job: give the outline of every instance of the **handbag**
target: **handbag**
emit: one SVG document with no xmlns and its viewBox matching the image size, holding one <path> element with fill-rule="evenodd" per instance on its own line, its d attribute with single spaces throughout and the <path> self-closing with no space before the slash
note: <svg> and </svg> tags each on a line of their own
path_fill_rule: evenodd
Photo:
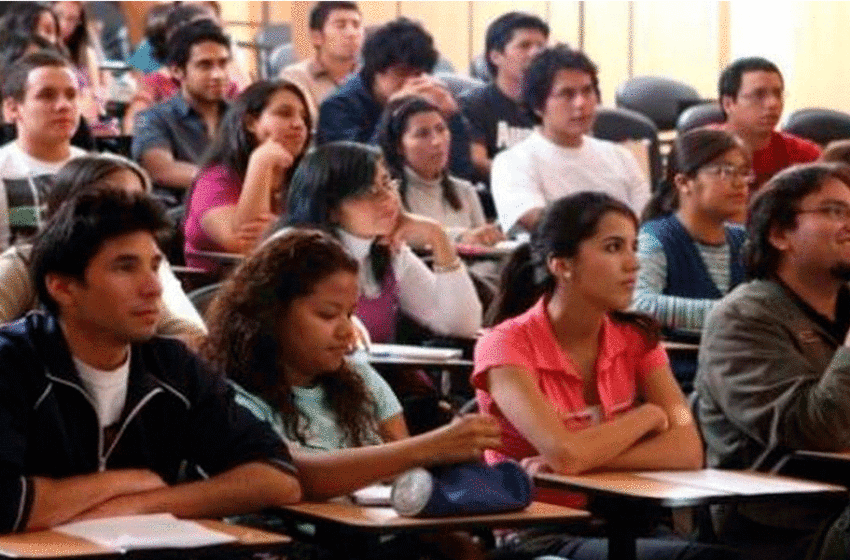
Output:
<svg viewBox="0 0 850 560">
<path fill-rule="evenodd" d="M 493 465 L 477 462 L 435 467 L 429 470 L 418 468 L 408 471 L 397 478 L 392 487 L 391 502 L 396 511 L 402 516 L 415 517 L 431 517 L 455 515 L 490 514 L 524 509 L 532 502 L 534 491 L 534 486 L 530 477 L 517 462 L 508 461 Z"/>
</svg>

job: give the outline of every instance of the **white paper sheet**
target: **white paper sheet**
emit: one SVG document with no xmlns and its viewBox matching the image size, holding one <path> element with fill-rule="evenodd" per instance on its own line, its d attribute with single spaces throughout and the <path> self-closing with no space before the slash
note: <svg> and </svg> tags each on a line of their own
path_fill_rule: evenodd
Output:
<svg viewBox="0 0 850 560">
<path fill-rule="evenodd" d="M 407 345 L 387 344 L 372 344 L 369 348 L 370 353 L 375 356 L 387 356 L 412 359 L 429 360 L 448 360 L 461 358 L 463 350 L 452 348 L 423 347 Z"/>
<path fill-rule="evenodd" d="M 151 515 L 124 516 L 76 522 L 56 527 L 56 531 L 79 537 L 115 550 L 126 550 L 156 548 L 191 548 L 215 545 L 236 541 L 236 537 L 208 529 L 192 521 L 180 520 L 169 514 L 153 514 Z"/>
<path fill-rule="evenodd" d="M 392 486 L 381 484 L 375 484 L 353 492 L 351 496 L 355 504 L 366 506 L 391 506 L 391 494 Z"/>
<path fill-rule="evenodd" d="M 705 469 L 696 471 L 660 471 L 635 473 L 639 476 L 650 479 L 737 494 L 742 495 L 813 492 L 832 490 L 834 487 L 816 482 L 793 480 L 771 477 L 755 473 L 738 472 L 715 469 Z"/>
</svg>

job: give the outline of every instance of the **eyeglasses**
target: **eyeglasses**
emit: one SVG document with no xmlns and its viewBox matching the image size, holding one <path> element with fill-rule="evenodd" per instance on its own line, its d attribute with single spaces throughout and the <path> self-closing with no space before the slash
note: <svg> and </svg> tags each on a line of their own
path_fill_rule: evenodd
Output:
<svg viewBox="0 0 850 560">
<path fill-rule="evenodd" d="M 750 168 L 740 168 L 730 164 L 722 163 L 706 165 L 699 170 L 725 181 L 731 181 L 735 179 L 740 179 L 747 183 L 752 183 L 755 179 L 755 172 Z"/>
<path fill-rule="evenodd" d="M 379 200 L 387 196 L 393 196 L 398 194 L 399 182 L 394 179 L 385 179 L 378 183 L 372 185 L 369 189 L 357 194 L 355 197 L 360 200 L 369 201 Z"/>
<path fill-rule="evenodd" d="M 739 94 L 738 97 L 745 100 L 751 104 L 758 105 L 765 105 L 769 100 L 774 99 L 783 102 L 785 98 L 785 92 L 781 89 L 758 89 L 745 94 Z"/>
<path fill-rule="evenodd" d="M 844 204 L 832 203 L 828 203 L 814 209 L 801 210 L 797 210 L 795 214 L 804 214 L 809 213 L 822 215 L 833 221 L 850 222 L 850 206 Z"/>
</svg>

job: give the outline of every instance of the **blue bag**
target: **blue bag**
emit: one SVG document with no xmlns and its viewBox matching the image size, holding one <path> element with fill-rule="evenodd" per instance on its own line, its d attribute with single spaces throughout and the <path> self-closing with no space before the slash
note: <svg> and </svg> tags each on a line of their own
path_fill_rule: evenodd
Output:
<svg viewBox="0 0 850 560">
<path fill-rule="evenodd" d="M 398 477 L 393 485 L 391 496 L 392 505 L 400 515 L 411 517 L 431 517 L 455 515 L 488 514 L 525 509 L 532 501 L 534 488 L 531 479 L 518 463 L 508 461 L 492 466 L 481 463 L 464 463 L 433 468 L 429 471 L 422 468 L 413 469 Z"/>
</svg>

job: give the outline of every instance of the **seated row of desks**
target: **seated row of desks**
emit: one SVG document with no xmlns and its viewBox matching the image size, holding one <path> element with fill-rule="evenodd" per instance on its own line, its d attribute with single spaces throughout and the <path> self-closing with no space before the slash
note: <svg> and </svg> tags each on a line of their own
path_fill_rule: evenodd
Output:
<svg viewBox="0 0 850 560">
<path fill-rule="evenodd" d="M 609 558 L 619 560 L 634 560 L 636 540 L 640 533 L 640 522 L 649 519 L 658 511 L 719 503 L 770 502 L 783 503 L 825 498 L 846 501 L 849 493 L 845 487 L 762 473 L 706 469 L 697 471 L 638 473 L 604 473 L 575 476 L 540 474 L 536 476 L 538 485 L 586 493 L 590 499 L 589 511 L 535 502 L 526 510 L 512 513 L 431 518 L 408 518 L 399 516 L 392 508 L 354 505 L 348 502 L 303 503 L 287 507 L 278 512 L 281 517 L 297 523 L 307 522 L 315 526 L 317 540 L 341 558 L 369 558 L 379 537 L 390 534 L 479 529 L 505 529 L 532 526 L 557 526 L 559 531 L 579 534 L 595 518 L 603 518 L 610 541 Z M 0 554 L 23 558 L 73 558 L 118 555 L 115 551 L 54 531 L 43 531 L 0 537 Z M 288 537 L 261 530 L 213 521 L 203 521 L 206 527 L 237 537 L 236 543 L 206 549 L 192 557 L 215 557 L 217 553 L 250 552 L 277 550 L 284 552 L 291 545 Z M 130 553 L 140 557 L 163 557 L 164 550 L 144 550 Z"/>
</svg>

